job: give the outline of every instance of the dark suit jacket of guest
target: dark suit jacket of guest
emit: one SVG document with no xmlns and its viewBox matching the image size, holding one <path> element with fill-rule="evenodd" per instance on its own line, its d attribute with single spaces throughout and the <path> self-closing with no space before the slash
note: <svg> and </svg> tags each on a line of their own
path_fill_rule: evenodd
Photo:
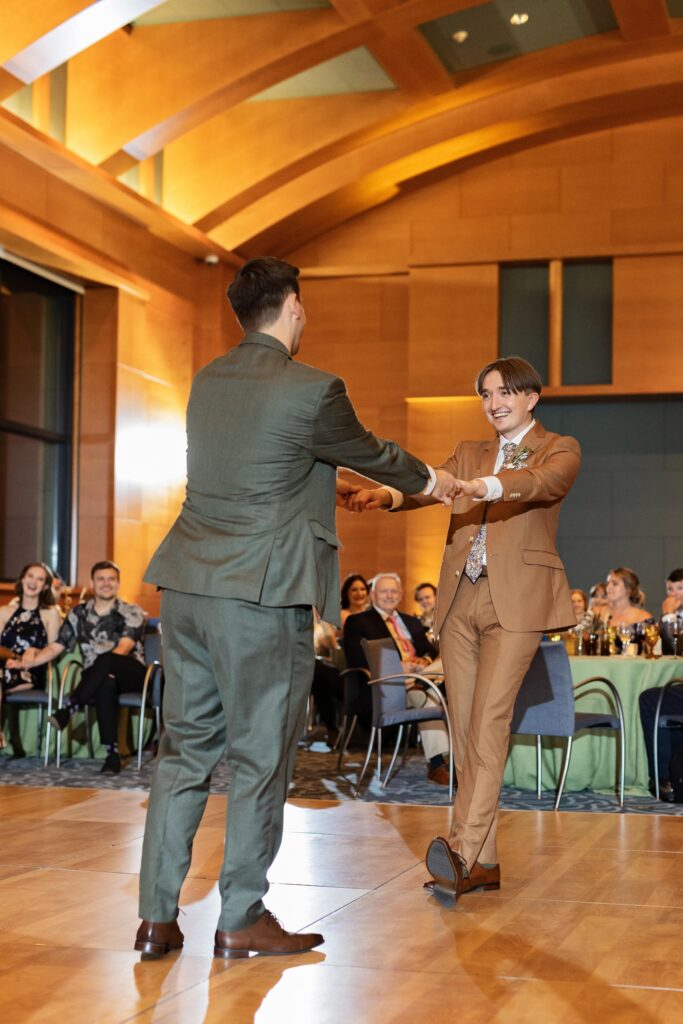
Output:
<svg viewBox="0 0 683 1024">
<path fill-rule="evenodd" d="M 370 640 L 392 638 L 383 618 L 375 609 L 371 608 L 367 611 L 349 616 L 344 626 L 343 643 L 347 666 L 351 668 L 368 668 L 367 662 L 361 644 L 362 639 Z M 410 633 L 417 657 L 437 657 L 437 650 L 427 637 L 425 628 L 417 617 L 405 613 L 398 610 L 398 614 Z"/>
</svg>

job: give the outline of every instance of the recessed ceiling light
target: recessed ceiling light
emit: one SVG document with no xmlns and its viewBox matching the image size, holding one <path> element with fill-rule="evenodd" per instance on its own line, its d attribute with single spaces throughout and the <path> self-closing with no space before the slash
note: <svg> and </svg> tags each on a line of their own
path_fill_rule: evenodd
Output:
<svg viewBox="0 0 683 1024">
<path fill-rule="evenodd" d="M 529 18 L 528 13 L 523 12 L 512 14 L 510 21 L 512 25 L 519 26 L 523 25 L 528 22 Z"/>
<path fill-rule="evenodd" d="M 460 44 L 464 43 L 467 39 L 469 34 L 467 30 L 459 30 L 452 33 L 452 38 L 456 43 Z"/>
</svg>

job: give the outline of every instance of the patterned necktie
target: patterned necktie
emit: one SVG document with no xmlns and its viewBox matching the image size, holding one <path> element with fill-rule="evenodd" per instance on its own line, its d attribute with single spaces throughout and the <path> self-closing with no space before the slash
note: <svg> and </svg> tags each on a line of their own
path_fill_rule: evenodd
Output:
<svg viewBox="0 0 683 1024">
<path fill-rule="evenodd" d="M 413 643 L 401 634 L 397 616 L 395 612 L 386 618 L 385 623 L 394 641 L 398 648 L 400 655 L 402 661 L 415 661 L 416 653 Z"/>
<path fill-rule="evenodd" d="M 482 572 L 483 562 L 486 549 L 486 514 L 485 512 L 484 520 L 478 532 L 467 559 L 464 572 L 473 583 L 479 578 Z M 518 445 L 508 442 L 503 445 L 502 450 L 503 458 L 501 468 L 504 468 L 512 456 Z"/>
</svg>

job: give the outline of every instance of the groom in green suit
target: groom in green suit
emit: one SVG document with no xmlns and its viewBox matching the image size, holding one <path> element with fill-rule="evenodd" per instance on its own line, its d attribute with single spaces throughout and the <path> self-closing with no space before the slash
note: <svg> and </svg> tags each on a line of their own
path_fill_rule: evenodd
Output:
<svg viewBox="0 0 683 1024">
<path fill-rule="evenodd" d="M 180 889 L 190 864 L 193 840 L 207 801 L 211 773 L 226 750 L 233 776 L 228 803 L 225 853 L 219 883 L 222 905 L 214 947 L 216 957 L 302 952 L 322 943 L 322 935 L 288 933 L 265 908 L 266 876 L 281 842 L 284 805 L 313 676 L 312 605 L 326 620 L 340 622 L 335 508 L 354 488 L 336 478 L 337 466 L 346 467 L 410 494 L 431 494 L 448 504 L 456 486 L 451 475 L 430 468 L 392 442 L 381 440 L 361 426 L 341 379 L 293 360 L 306 322 L 296 268 L 280 260 L 261 257 L 242 266 L 227 294 L 245 336 L 239 345 L 201 370 L 194 379 L 187 412 L 187 494 L 181 513 L 151 561 L 144 580 L 163 589 L 161 608 L 165 680 L 163 734 L 148 807 L 140 880 L 140 925 L 134 948 L 155 957 L 181 947 L 184 940 L 176 922 Z"/>
</svg>

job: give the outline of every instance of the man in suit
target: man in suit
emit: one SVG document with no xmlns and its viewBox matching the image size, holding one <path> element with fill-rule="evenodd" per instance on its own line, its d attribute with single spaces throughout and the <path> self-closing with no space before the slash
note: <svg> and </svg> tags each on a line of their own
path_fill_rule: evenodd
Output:
<svg viewBox="0 0 683 1024">
<path fill-rule="evenodd" d="M 398 650 L 406 672 L 421 672 L 438 653 L 429 639 L 425 628 L 417 617 L 398 611 L 403 594 L 400 577 L 393 573 L 380 573 L 372 580 L 371 593 L 372 609 L 349 616 L 344 627 L 343 644 L 348 668 L 369 668 L 360 640 L 391 639 Z M 449 746 L 447 730 L 442 722 L 432 721 L 419 724 L 424 753 L 427 760 L 427 775 L 429 782 L 448 786 L 450 781 L 447 762 Z M 418 686 L 408 686 L 406 693 L 406 704 L 410 707 L 423 707 L 433 698 Z M 370 686 L 365 686 L 363 692 L 367 699 L 368 712 L 371 707 Z"/>
<path fill-rule="evenodd" d="M 140 925 L 134 948 L 156 957 L 183 945 L 177 922 L 179 892 L 190 864 L 193 839 L 207 800 L 211 773 L 225 750 L 234 774 L 228 804 L 226 849 L 219 881 L 222 905 L 214 947 L 214 955 L 225 958 L 260 953 L 293 953 L 310 949 L 323 941 L 319 934 L 298 935 L 287 932 L 265 908 L 266 874 L 280 846 L 284 804 L 313 674 L 313 605 L 328 622 L 339 623 L 339 586 L 335 524 L 335 495 L 342 501 L 354 488 L 336 480 L 336 467 L 345 466 L 411 493 L 433 493 L 448 503 L 456 483 L 446 471 L 435 471 L 391 442 L 376 438 L 360 424 L 340 378 L 294 361 L 306 319 L 300 297 L 297 268 L 277 259 L 253 259 L 240 269 L 227 294 L 245 334 L 242 343 L 201 370 L 194 380 L 187 410 L 187 494 L 180 515 L 151 561 L 145 579 L 163 589 L 161 611 L 165 669 L 164 730 L 149 801 L 140 879 Z"/>
<path fill-rule="evenodd" d="M 515 357 L 492 361 L 480 371 L 475 384 L 485 416 L 497 433 L 493 439 L 479 442 L 461 441 L 442 466 L 458 479 L 459 495 L 454 503 L 439 582 L 435 631 L 439 637 L 454 737 L 458 789 L 449 838 L 437 837 L 429 847 L 426 864 L 435 881 L 426 885 L 453 898 L 478 888 L 500 888 L 500 873 L 496 840 L 497 809 L 515 698 L 543 633 L 576 624 L 566 577 L 555 545 L 560 506 L 577 476 L 581 452 L 575 439 L 548 432 L 532 416 L 543 387 L 537 371 L 525 360 Z M 351 499 L 352 507 L 417 509 L 431 503 L 428 498 L 404 496 L 385 488 L 360 492 Z"/>
</svg>

